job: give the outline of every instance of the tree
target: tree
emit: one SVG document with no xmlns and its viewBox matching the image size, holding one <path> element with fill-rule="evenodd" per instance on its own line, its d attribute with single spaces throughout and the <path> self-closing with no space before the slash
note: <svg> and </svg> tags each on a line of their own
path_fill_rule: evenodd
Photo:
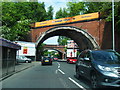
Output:
<svg viewBox="0 0 120 90">
<path fill-rule="evenodd" d="M 85 10 L 86 10 L 83 2 L 79 2 L 75 1 L 74 3 L 72 2 L 68 2 L 67 4 L 67 8 L 62 8 L 64 9 L 60 8 L 60 10 L 56 12 L 56 19 L 61 18 L 74 16 L 78 15 L 83 14 Z"/>
<path fill-rule="evenodd" d="M 101 12 L 103 17 L 105 17 L 105 20 L 109 22 L 113 21 L 112 20 L 112 3 L 110 2 L 87 2 L 85 3 L 86 9 L 87 7 L 86 13 L 99 12 Z M 114 11 L 115 13 L 114 12 L 115 16 L 115 28 L 119 33 L 120 31 L 120 2 L 115 2 L 115 6 L 114 4 L 115 9 Z"/>
<path fill-rule="evenodd" d="M 61 16 L 66 17 L 70 16 L 69 15 L 68 10 L 65 8 L 63 8 L 63 15 Z"/>
<path fill-rule="evenodd" d="M 49 20 L 53 19 L 53 8 L 54 7 L 50 6 L 48 8 L 47 16 L 47 20 Z"/>
<path fill-rule="evenodd" d="M 60 10 L 56 12 L 56 19 L 63 18 L 63 12 L 61 7 Z"/>
<path fill-rule="evenodd" d="M 82 12 L 83 14 L 83 12 L 85 9 L 84 3 L 82 2 L 68 2 L 67 5 L 68 8 L 67 8 L 69 12 L 69 16 L 71 17 L 72 16 L 80 15 Z"/>
<path fill-rule="evenodd" d="M 2 37 L 10 40 L 26 40 L 27 33 L 29 32 L 30 28 L 30 26 L 29 26 L 31 22 L 35 22 L 42 21 L 46 20 L 46 12 L 44 3 L 32 2 L 2 2 L 2 25 L 4 25 L 0 28 L 2 28 Z"/>
<path fill-rule="evenodd" d="M 25 40 L 24 36 L 25 38 L 27 34 L 30 29 L 30 27 L 28 27 L 30 23 L 30 21 L 26 19 L 26 20 L 23 21 L 23 20 L 15 23 L 17 24 L 15 25 L 10 28 L 4 25 L 3 27 L 2 25 L 2 37 L 3 37 L 9 40 Z"/>
<path fill-rule="evenodd" d="M 59 36 L 58 41 L 59 45 L 67 45 L 67 40 L 70 40 L 70 38 L 63 36 Z"/>
</svg>

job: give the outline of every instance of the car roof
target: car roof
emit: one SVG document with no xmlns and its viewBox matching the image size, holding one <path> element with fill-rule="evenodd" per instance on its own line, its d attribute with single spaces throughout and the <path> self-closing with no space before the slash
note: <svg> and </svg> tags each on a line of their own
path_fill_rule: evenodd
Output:
<svg viewBox="0 0 120 90">
<path fill-rule="evenodd" d="M 111 49 L 101 50 L 92 50 L 88 49 L 83 51 L 84 52 L 114 52 L 116 51 Z"/>
</svg>

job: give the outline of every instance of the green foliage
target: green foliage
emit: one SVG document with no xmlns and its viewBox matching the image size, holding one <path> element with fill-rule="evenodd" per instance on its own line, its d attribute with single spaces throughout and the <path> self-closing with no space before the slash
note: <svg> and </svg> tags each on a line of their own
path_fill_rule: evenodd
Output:
<svg viewBox="0 0 120 90">
<path fill-rule="evenodd" d="M 115 22 L 116 30 L 116 31 L 120 33 L 120 2 L 116 2 L 115 5 L 115 21 L 116 23 Z"/>
<path fill-rule="evenodd" d="M 82 2 L 68 2 L 67 7 L 68 5 L 69 16 L 81 15 L 79 14 L 83 13 L 84 9 L 84 3 Z"/>
<path fill-rule="evenodd" d="M 44 50 L 43 52 L 43 56 L 49 56 L 50 55 L 52 57 L 60 57 L 60 56 L 57 51 L 52 51 Z"/>
<path fill-rule="evenodd" d="M 63 12 L 61 7 L 60 10 L 56 12 L 56 19 L 63 18 Z"/>
<path fill-rule="evenodd" d="M 63 36 L 59 36 L 58 41 L 59 45 L 67 45 L 67 40 L 70 40 L 70 38 Z"/>
<path fill-rule="evenodd" d="M 5 38 L 9 38 L 7 39 L 11 40 L 11 36 L 13 37 L 15 35 L 12 36 L 13 35 L 9 33 L 11 33 L 11 29 L 5 26 L 1 26 L 3 27 L 0 27 L 0 31 L 1 29 L 0 33 L 1 31 L 2 32 L 1 36 Z"/>
<path fill-rule="evenodd" d="M 52 13 L 48 13 L 46 12 L 44 3 L 32 2 L 2 2 L 2 25 L 4 25 L 0 28 L 2 28 L 2 37 L 10 40 L 26 40 L 26 37 L 28 33 L 30 30 L 30 23 L 33 22 L 37 22 L 46 20 L 46 17 L 49 16 L 50 16 L 50 18 L 52 17 Z"/>
<path fill-rule="evenodd" d="M 39 52 L 43 57 L 44 53 L 44 45 L 46 44 L 43 43 L 39 45 L 38 50 L 39 51 L 41 52 Z"/>
<path fill-rule="evenodd" d="M 53 55 L 53 57 L 55 57 L 60 58 L 60 54 L 57 54 Z"/>
<path fill-rule="evenodd" d="M 48 56 L 49 53 L 48 50 L 44 50 L 42 56 Z"/>
<path fill-rule="evenodd" d="M 79 2 L 75 1 L 74 3 L 72 2 L 68 2 L 67 4 L 67 8 L 62 8 L 64 9 L 60 8 L 60 10 L 56 12 L 56 19 L 60 18 L 69 17 L 82 14 L 82 12 L 83 14 L 85 10 L 84 6 L 85 7 L 83 2 Z"/>
<path fill-rule="evenodd" d="M 69 16 L 66 8 L 62 8 L 64 9 L 60 8 L 60 10 L 56 12 L 56 19 L 68 17 Z"/>
<path fill-rule="evenodd" d="M 112 3 L 110 2 L 88 2 L 86 3 L 85 4 L 86 8 L 87 7 L 86 13 L 99 12 L 103 13 L 102 14 L 102 17 L 105 17 L 105 20 L 109 22 L 113 21 L 112 20 Z M 120 31 L 120 2 L 115 2 L 114 5 L 114 14 L 115 18 L 114 16 L 115 20 L 115 28 L 119 33 Z"/>
<path fill-rule="evenodd" d="M 39 44 L 38 50 L 44 51 L 43 50 L 43 48 L 45 45 L 43 42 L 40 46 Z"/>
<path fill-rule="evenodd" d="M 54 7 L 50 6 L 48 8 L 47 17 L 46 15 L 47 20 L 49 20 L 53 19 L 53 8 Z"/>
<path fill-rule="evenodd" d="M 112 19 L 112 3 L 110 2 L 86 2 L 85 5 L 87 9 L 85 13 L 89 13 L 98 12 L 102 12 L 102 15 L 104 18 L 105 16 L 107 21 L 111 21 Z"/>
</svg>

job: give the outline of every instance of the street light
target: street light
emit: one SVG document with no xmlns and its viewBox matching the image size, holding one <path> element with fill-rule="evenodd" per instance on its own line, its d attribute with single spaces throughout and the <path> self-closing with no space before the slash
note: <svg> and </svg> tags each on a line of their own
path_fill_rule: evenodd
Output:
<svg viewBox="0 0 120 90">
<path fill-rule="evenodd" d="M 112 49 L 115 50 L 115 44 L 114 31 L 114 0 L 112 0 L 112 27 L 113 25 L 112 30 Z"/>
</svg>

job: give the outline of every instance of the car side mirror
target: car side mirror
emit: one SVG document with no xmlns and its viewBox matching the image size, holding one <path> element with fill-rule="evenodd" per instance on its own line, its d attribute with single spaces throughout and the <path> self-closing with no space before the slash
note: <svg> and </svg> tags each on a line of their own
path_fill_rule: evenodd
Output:
<svg viewBox="0 0 120 90">
<path fill-rule="evenodd" d="M 85 59 L 81 58 L 80 58 L 81 61 Z"/>
<path fill-rule="evenodd" d="M 87 58 L 84 58 L 84 60 L 89 61 L 91 59 Z"/>
</svg>

